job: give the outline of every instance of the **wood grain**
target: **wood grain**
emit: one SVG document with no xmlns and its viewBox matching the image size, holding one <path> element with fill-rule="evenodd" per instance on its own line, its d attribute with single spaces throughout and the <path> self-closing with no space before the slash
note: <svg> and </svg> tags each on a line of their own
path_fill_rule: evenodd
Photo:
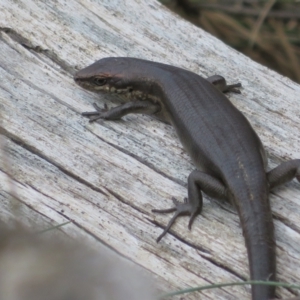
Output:
<svg viewBox="0 0 300 300">
<path fill-rule="evenodd" d="M 157 245 L 155 240 L 171 216 L 153 214 L 150 209 L 170 207 L 172 196 L 180 200 L 187 196 L 186 181 L 188 175 L 194 168 L 189 157 L 184 151 L 172 127 L 147 116 L 129 115 L 121 121 L 90 124 L 80 113 L 91 110 L 93 101 L 103 105 L 113 106 L 108 97 L 87 92 L 75 84 L 72 77 L 75 71 L 103 57 L 112 56 L 131 56 L 167 63 L 188 69 L 204 76 L 222 74 L 231 83 L 239 81 L 243 84 L 242 94 L 229 96 L 231 100 L 246 116 L 257 131 L 270 155 L 269 166 L 273 167 L 282 161 L 300 157 L 300 115 L 299 104 L 300 86 L 288 79 L 252 61 L 202 30 L 181 19 L 153 0 L 99 1 L 16 1 L 2 0 L 0 6 L 0 108 L 3 148 L 1 152 L 0 181 L 1 217 L 7 219 L 16 214 L 24 223 L 33 225 L 41 222 L 55 224 L 71 220 L 71 224 L 60 229 L 72 236 L 85 236 L 97 243 L 103 243 L 147 270 L 154 276 L 161 292 L 207 284 L 242 280 L 249 277 L 246 251 L 237 213 L 231 206 L 205 197 L 203 212 L 196 220 L 191 231 L 187 229 L 188 218 L 181 218 L 166 237 Z M 300 282 L 300 184 L 295 181 L 271 193 L 270 198 L 275 221 L 278 261 L 278 280 L 291 283 Z M 232 287 L 185 295 L 182 299 L 250 299 L 250 287 Z M 279 295 L 286 297 L 293 295 L 285 289 L 277 289 Z"/>
</svg>

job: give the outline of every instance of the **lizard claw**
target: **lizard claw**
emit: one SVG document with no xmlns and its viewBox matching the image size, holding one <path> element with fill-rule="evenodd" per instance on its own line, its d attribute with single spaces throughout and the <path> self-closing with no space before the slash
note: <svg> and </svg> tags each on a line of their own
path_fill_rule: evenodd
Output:
<svg viewBox="0 0 300 300">
<path fill-rule="evenodd" d="M 187 198 L 184 198 L 184 203 L 180 202 L 173 197 L 172 200 L 175 206 L 175 207 L 170 208 L 161 210 L 153 209 L 152 212 L 159 213 L 168 213 L 175 212 L 175 213 L 171 219 L 161 235 L 157 238 L 156 242 L 158 243 L 169 230 L 179 215 L 190 215 L 190 219 L 189 221 L 188 228 L 191 229 L 191 226 L 195 218 L 200 212 L 201 207 L 193 207 L 189 202 Z"/>
<path fill-rule="evenodd" d="M 95 121 L 99 119 L 104 119 L 105 117 L 105 112 L 109 111 L 108 110 L 107 104 L 104 104 L 104 108 L 99 107 L 96 103 L 93 103 L 93 105 L 95 109 L 95 111 L 91 112 L 83 112 L 82 115 L 83 116 L 89 117 L 89 121 L 90 123 Z"/>
<path fill-rule="evenodd" d="M 233 92 L 239 94 L 241 94 L 241 91 L 238 89 L 236 89 L 242 86 L 241 83 L 237 83 L 235 84 L 227 85 L 225 90 L 223 91 L 226 92 Z"/>
</svg>

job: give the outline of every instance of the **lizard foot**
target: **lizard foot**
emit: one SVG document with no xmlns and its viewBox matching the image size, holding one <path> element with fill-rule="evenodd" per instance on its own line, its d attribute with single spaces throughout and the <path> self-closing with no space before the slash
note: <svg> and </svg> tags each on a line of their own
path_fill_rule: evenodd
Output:
<svg viewBox="0 0 300 300">
<path fill-rule="evenodd" d="M 233 92 L 239 94 L 241 94 L 241 91 L 237 88 L 240 88 L 242 86 L 241 83 L 237 83 L 235 84 L 227 85 L 225 90 L 222 92 Z"/>
<path fill-rule="evenodd" d="M 163 236 L 167 233 L 179 215 L 190 215 L 190 219 L 189 221 L 188 228 L 191 229 L 191 226 L 196 216 L 200 213 L 201 207 L 193 207 L 186 197 L 185 199 L 184 197 L 184 203 L 177 201 L 173 196 L 172 200 L 175 206 L 171 208 L 167 209 L 160 210 L 156 209 L 153 209 L 152 212 L 157 213 L 167 213 L 176 212 L 170 220 L 167 226 L 164 230 L 162 234 L 156 239 L 157 243 L 161 240 Z"/>
<path fill-rule="evenodd" d="M 95 109 L 95 111 L 91 112 L 84 112 L 83 111 L 82 116 L 85 116 L 89 118 L 89 121 L 90 123 L 95 121 L 99 119 L 105 119 L 105 114 L 108 110 L 107 104 L 104 104 L 104 108 L 100 108 L 96 103 L 93 103 L 93 105 Z"/>
</svg>

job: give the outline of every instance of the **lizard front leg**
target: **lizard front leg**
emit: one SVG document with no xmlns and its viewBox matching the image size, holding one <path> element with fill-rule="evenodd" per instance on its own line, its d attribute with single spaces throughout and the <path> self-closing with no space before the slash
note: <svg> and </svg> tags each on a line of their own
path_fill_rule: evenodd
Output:
<svg viewBox="0 0 300 300">
<path fill-rule="evenodd" d="M 149 101 L 136 101 L 132 102 L 126 102 L 126 103 L 108 110 L 106 104 L 104 108 L 100 108 L 95 102 L 93 105 L 96 110 L 97 111 L 89 112 L 83 112 L 82 115 L 90 118 L 89 122 L 93 122 L 99 119 L 112 120 L 117 120 L 126 115 L 132 113 L 149 114 L 153 114 L 159 111 L 160 109 L 160 105 L 158 104 L 154 104 L 153 102 Z"/>
<path fill-rule="evenodd" d="M 207 78 L 205 79 L 208 81 L 212 84 L 220 91 L 224 93 L 228 92 L 241 93 L 239 89 L 236 89 L 242 86 L 241 83 L 239 83 L 228 85 L 224 77 L 220 75 L 214 75 Z"/>
</svg>

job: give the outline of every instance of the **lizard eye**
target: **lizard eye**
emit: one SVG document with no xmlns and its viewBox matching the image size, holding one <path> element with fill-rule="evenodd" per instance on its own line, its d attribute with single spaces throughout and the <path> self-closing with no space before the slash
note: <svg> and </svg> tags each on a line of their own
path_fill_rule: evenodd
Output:
<svg viewBox="0 0 300 300">
<path fill-rule="evenodd" d="M 102 85 L 106 84 L 107 80 L 104 78 L 94 78 L 93 81 L 94 84 L 98 86 L 102 86 Z"/>
</svg>

